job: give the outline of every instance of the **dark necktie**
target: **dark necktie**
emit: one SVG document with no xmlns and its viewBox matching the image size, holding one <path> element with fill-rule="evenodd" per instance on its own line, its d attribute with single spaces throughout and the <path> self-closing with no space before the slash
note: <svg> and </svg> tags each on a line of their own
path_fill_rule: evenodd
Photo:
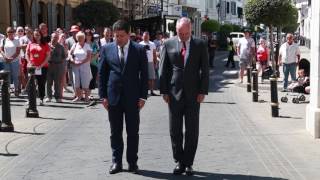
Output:
<svg viewBox="0 0 320 180">
<path fill-rule="evenodd" d="M 180 52 L 181 58 L 181 60 L 184 66 L 185 62 L 184 64 L 186 53 L 186 44 L 187 43 L 183 42 L 183 47 L 182 47 Z"/>
<path fill-rule="evenodd" d="M 124 64 L 124 61 L 125 57 L 124 56 L 124 48 L 122 47 L 120 47 L 120 61 L 122 71 L 123 70 L 125 62 Z"/>
</svg>

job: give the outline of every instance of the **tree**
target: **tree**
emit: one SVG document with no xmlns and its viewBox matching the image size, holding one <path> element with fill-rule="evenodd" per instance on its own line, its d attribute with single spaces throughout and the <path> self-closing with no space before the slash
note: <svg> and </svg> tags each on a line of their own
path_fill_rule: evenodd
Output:
<svg viewBox="0 0 320 180">
<path fill-rule="evenodd" d="M 210 33 L 219 31 L 220 27 L 220 25 L 218 21 L 214 20 L 208 20 L 204 21 L 201 25 L 201 31 L 206 33 Z"/>
<path fill-rule="evenodd" d="M 226 48 L 227 46 L 227 37 L 231 34 L 229 33 L 233 32 L 233 26 L 230 24 L 224 24 L 222 25 L 221 25 L 219 33 L 219 46 L 222 48 Z"/>
<path fill-rule="evenodd" d="M 99 27 L 104 27 L 111 26 L 115 21 L 119 19 L 120 15 L 119 11 L 118 10 L 112 3 L 101 0 L 91 0 L 93 1 L 88 1 L 77 6 L 74 10 L 75 23 L 77 22 L 81 22 L 82 26 L 86 28 Z"/>
<path fill-rule="evenodd" d="M 233 24 L 232 25 L 233 32 L 241 32 L 242 29 L 241 26 Z"/>
<path fill-rule="evenodd" d="M 255 25 L 264 24 L 269 27 L 270 33 L 270 46 L 273 70 L 274 68 L 275 70 L 276 66 L 273 55 L 273 31 L 274 27 L 282 28 L 283 27 L 288 26 L 294 22 L 297 22 L 297 10 L 293 5 L 290 0 L 248 0 L 248 1 L 245 7 L 245 15 L 246 19 L 250 24 Z"/>
<path fill-rule="evenodd" d="M 283 32 L 288 33 L 294 33 L 297 29 L 299 25 L 297 22 L 298 18 L 298 12 L 296 8 L 292 8 L 287 11 L 291 11 L 289 13 L 293 14 L 292 15 L 292 19 L 291 17 L 286 25 L 284 25 L 284 27 L 282 29 Z"/>
</svg>

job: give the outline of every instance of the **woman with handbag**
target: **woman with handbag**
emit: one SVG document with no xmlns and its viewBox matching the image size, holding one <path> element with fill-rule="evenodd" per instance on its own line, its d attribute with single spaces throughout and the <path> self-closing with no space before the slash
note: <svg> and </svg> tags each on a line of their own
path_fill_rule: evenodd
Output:
<svg viewBox="0 0 320 180">
<path fill-rule="evenodd" d="M 92 75 L 90 67 L 90 63 L 92 54 L 92 50 L 91 46 L 87 43 L 86 42 L 85 35 L 86 34 L 81 31 L 79 31 L 76 35 L 76 37 L 77 43 L 73 44 L 69 53 L 70 63 L 71 61 L 72 67 L 73 76 L 75 92 L 76 97 L 72 100 L 72 102 L 76 102 L 81 100 L 83 96 L 83 92 L 85 95 L 85 102 L 89 102 L 90 101 L 89 96 L 89 88 L 90 82 L 92 78 Z"/>
<path fill-rule="evenodd" d="M 0 51 L 2 56 L 4 60 L 4 69 L 10 71 L 10 78 L 12 78 L 14 85 L 14 94 L 15 96 L 19 96 L 19 72 L 20 66 L 19 61 L 20 49 L 20 44 L 19 39 L 15 39 L 15 31 L 12 27 L 8 27 L 6 30 L 7 34 L 7 38 L 5 38 L 1 41 L 0 46 Z"/>
<path fill-rule="evenodd" d="M 259 74 L 261 70 L 262 71 L 262 75 L 263 73 L 268 66 L 269 52 L 269 50 L 266 44 L 266 40 L 262 38 L 259 41 L 259 45 L 257 49 L 257 60 L 258 70 L 258 74 Z M 263 77 L 261 74 L 261 81 L 263 84 Z"/>
</svg>

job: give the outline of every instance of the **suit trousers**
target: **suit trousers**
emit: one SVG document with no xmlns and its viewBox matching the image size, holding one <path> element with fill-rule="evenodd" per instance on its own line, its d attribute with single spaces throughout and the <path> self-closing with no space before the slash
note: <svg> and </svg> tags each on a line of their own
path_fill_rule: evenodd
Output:
<svg viewBox="0 0 320 180">
<path fill-rule="evenodd" d="M 179 162 L 187 166 L 193 165 L 198 143 L 199 131 L 199 114 L 200 104 L 196 101 L 196 97 L 194 100 L 189 100 L 182 94 L 181 100 L 177 100 L 173 97 L 170 98 L 169 109 L 169 122 L 171 141 L 172 143 L 173 157 L 176 162 Z M 183 138 L 183 122 L 185 122 L 185 135 Z M 184 146 L 183 144 L 184 141 Z"/>
<path fill-rule="evenodd" d="M 139 113 L 137 102 L 132 104 L 128 103 L 121 97 L 118 104 L 114 106 L 110 106 L 108 111 L 111 133 L 110 137 L 111 141 L 112 155 L 112 159 L 113 163 L 117 163 L 122 164 L 122 157 L 124 146 L 122 134 L 123 130 L 123 122 L 125 118 L 127 137 L 127 148 L 126 155 L 128 164 L 132 164 L 137 163 L 138 157 L 139 131 L 140 118 Z"/>
</svg>

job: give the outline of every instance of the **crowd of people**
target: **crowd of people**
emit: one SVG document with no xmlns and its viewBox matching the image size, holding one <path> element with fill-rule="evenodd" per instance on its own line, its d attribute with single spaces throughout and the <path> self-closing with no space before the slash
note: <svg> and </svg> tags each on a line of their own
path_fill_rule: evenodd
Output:
<svg viewBox="0 0 320 180">
<path fill-rule="evenodd" d="M 257 45 L 252 37 L 251 30 L 249 29 L 244 29 L 244 37 L 240 38 L 238 44 L 233 44 L 232 38 L 228 38 L 228 46 L 227 48 L 229 52 L 228 60 L 224 67 L 229 67 L 230 62 L 233 69 L 235 66 L 234 55 L 237 55 L 239 58 L 239 82 L 243 84 L 243 78 L 247 67 L 252 67 L 255 63 L 258 73 L 261 77 L 261 83 L 264 83 L 264 78 L 269 78 L 263 74 L 271 69 L 270 47 L 266 39 L 263 37 L 259 39 Z M 310 93 L 310 83 L 308 79 L 309 74 L 310 70 L 310 66 L 306 59 L 301 59 L 301 55 L 300 50 L 298 44 L 294 42 L 294 34 L 289 33 L 285 36 L 285 40 L 280 47 L 279 52 L 279 56 L 277 62 L 276 62 L 278 66 L 282 66 L 283 70 L 283 85 L 282 92 L 292 91 L 302 93 Z M 289 85 L 289 74 L 291 77 L 291 85 Z M 296 86 L 299 84 L 299 88 L 291 88 Z M 297 71 L 298 71 L 299 78 L 296 77 Z M 306 81 L 302 81 L 301 79 L 307 79 Z M 256 62 L 254 61 L 256 58 Z"/>
<path fill-rule="evenodd" d="M 114 41 L 112 29 L 108 27 L 104 28 L 102 36 L 90 29 L 82 29 L 76 25 L 71 26 L 69 31 L 58 28 L 51 34 L 48 33 L 48 28 L 45 23 L 41 23 L 38 28 L 33 29 L 29 26 L 13 28 L 9 26 L 6 30 L 6 35 L 0 34 L 0 70 L 8 70 L 10 73 L 10 80 L 14 85 L 12 91 L 16 97 L 27 94 L 28 71 L 28 67 L 35 67 L 35 73 L 37 93 L 40 100 L 38 105 L 42 105 L 46 102 L 51 102 L 53 98 L 58 102 L 62 102 L 64 92 L 74 93 L 74 97 L 73 102 L 83 101 L 88 102 L 92 102 L 93 97 L 91 91 L 98 87 L 98 73 L 99 55 L 101 47 Z M 158 73 L 161 47 L 164 40 L 169 37 L 157 31 L 154 42 L 151 41 L 149 32 L 142 32 L 138 31 L 130 34 L 130 39 L 145 46 L 148 59 L 149 83 L 150 95 L 156 95 L 153 90 L 159 87 L 159 77 Z"/>
</svg>

